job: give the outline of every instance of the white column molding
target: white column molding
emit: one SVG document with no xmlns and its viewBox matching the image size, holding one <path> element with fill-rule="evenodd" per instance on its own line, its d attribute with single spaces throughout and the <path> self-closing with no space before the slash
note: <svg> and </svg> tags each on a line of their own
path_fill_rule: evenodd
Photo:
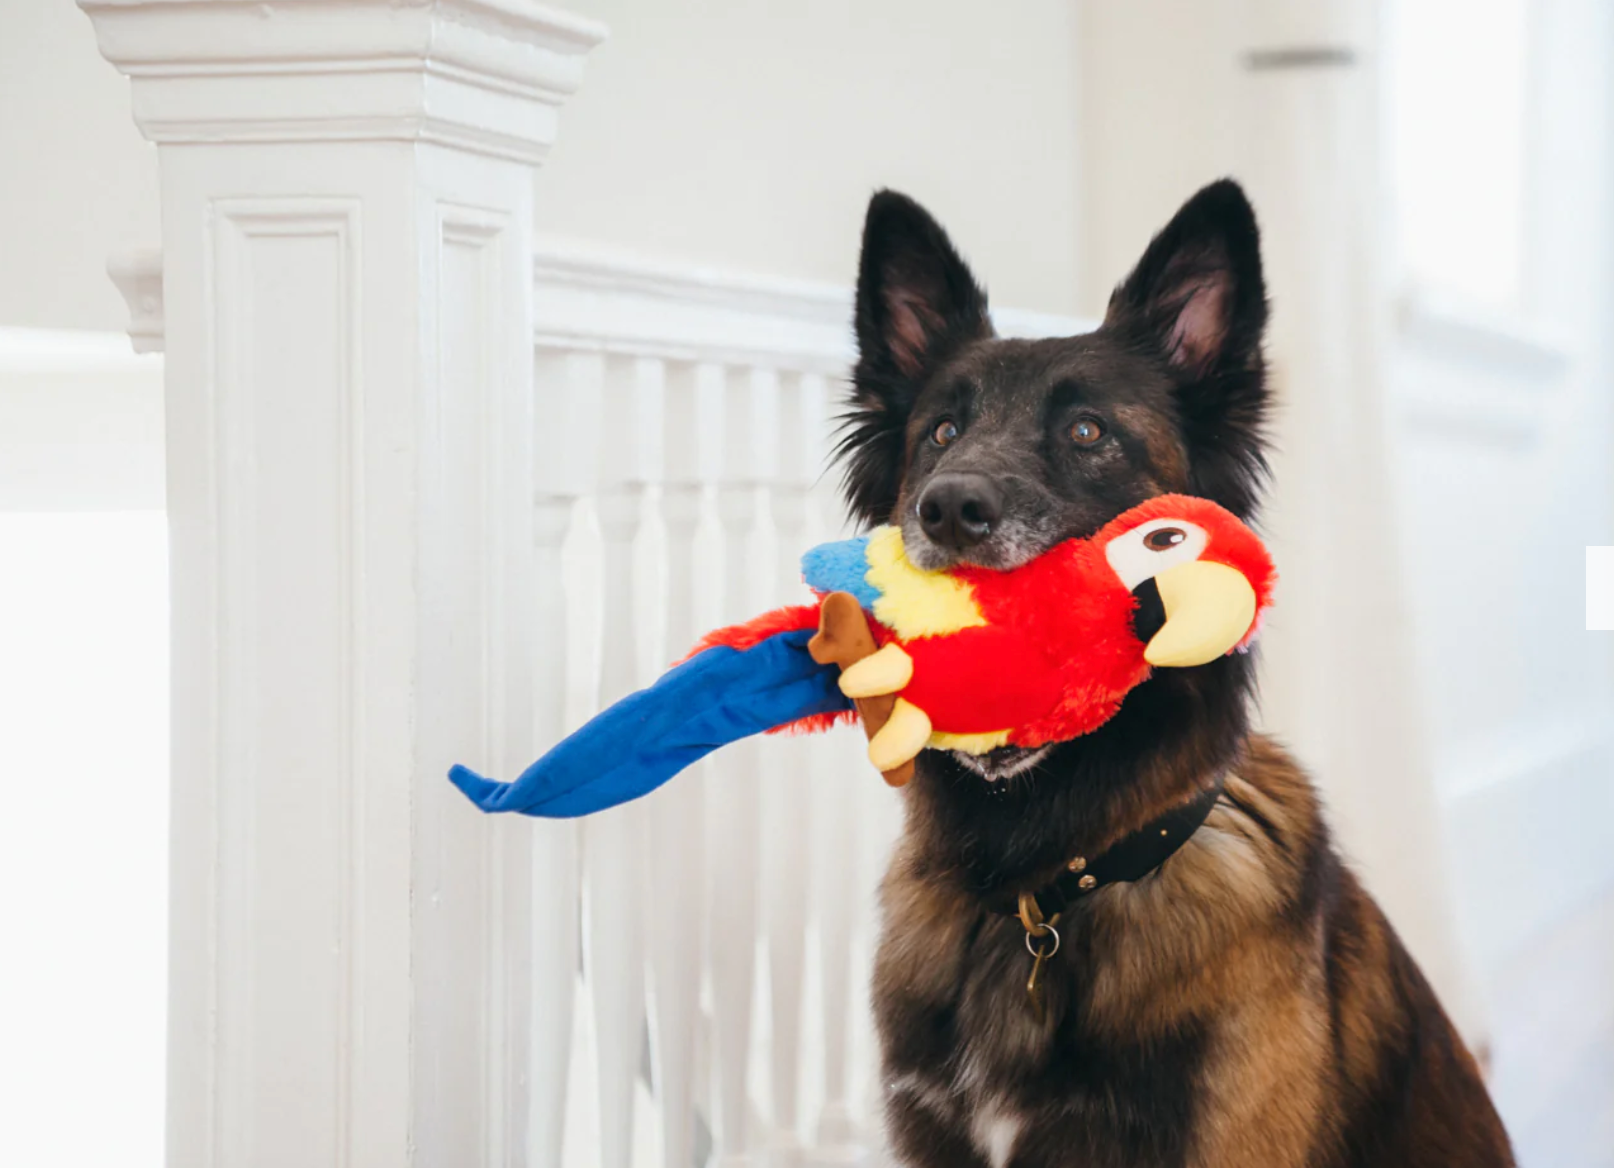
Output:
<svg viewBox="0 0 1614 1168">
<path fill-rule="evenodd" d="M 114 253 L 108 258 L 107 269 L 109 276 L 125 300 L 130 312 L 128 331 L 133 350 L 139 354 L 157 353 L 163 350 L 163 271 L 161 250 L 157 248 L 128 248 Z"/>
<path fill-rule="evenodd" d="M 452 761 L 512 774 L 532 757 L 533 515 L 531 280 L 533 168 L 552 140 L 559 107 L 603 29 L 520 0 L 340 0 L 282 3 L 85 0 L 104 55 L 131 79 L 136 124 L 160 147 L 164 254 L 162 280 L 173 601 L 173 796 L 168 1159 L 177 1165 L 524 1163 L 530 831 L 480 816 L 445 781 Z M 113 267 L 141 306 L 146 347 L 156 347 L 158 306 L 138 260 Z"/>
<path fill-rule="evenodd" d="M 542 160 L 554 138 L 560 107 L 581 81 L 584 56 L 604 35 L 603 27 L 569 13 L 525 0 L 300 0 L 272 5 L 237 0 L 82 0 L 80 5 L 93 19 L 102 53 L 131 79 L 134 117 L 148 139 L 163 144 L 359 142 L 426 142 L 533 165 Z"/>
</svg>

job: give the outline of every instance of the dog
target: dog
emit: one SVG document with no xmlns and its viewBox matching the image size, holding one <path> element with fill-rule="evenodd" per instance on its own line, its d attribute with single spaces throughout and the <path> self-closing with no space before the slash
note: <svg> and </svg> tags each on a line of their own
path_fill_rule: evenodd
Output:
<svg viewBox="0 0 1614 1168">
<path fill-rule="evenodd" d="M 927 750 L 905 792 L 905 825 L 881 887 L 881 932 L 872 984 L 889 1136 L 897 1160 L 915 1168 L 1289 1168 L 1500 1168 L 1515 1161 L 1476 1064 L 1387 919 L 1334 851 L 1313 785 L 1280 745 L 1250 729 L 1253 659 L 1236 653 L 1195 668 L 1161 671 L 1130 694 L 1112 721 L 1083 738 L 1033 750 L 1003 748 L 983 757 Z M 1205 496 L 1249 521 L 1264 487 L 1267 393 L 1262 345 L 1268 310 L 1255 214 L 1239 185 L 1226 179 L 1197 192 L 1155 238 L 1114 294 L 1098 330 L 1065 340 L 996 339 L 985 294 L 937 221 L 905 195 L 882 190 L 868 204 L 854 312 L 859 351 L 840 451 L 848 507 L 861 522 L 900 524 L 909 556 L 922 567 L 1013 567 L 1161 492 Z M 1143 849 L 1142 869 L 1098 885 L 1100 861 Z M 1072 894 L 1055 917 L 1040 910 L 1038 892 L 1059 885 Z M 1153 840 L 1186 815 L 1192 817 L 1181 845 Z"/>
</svg>

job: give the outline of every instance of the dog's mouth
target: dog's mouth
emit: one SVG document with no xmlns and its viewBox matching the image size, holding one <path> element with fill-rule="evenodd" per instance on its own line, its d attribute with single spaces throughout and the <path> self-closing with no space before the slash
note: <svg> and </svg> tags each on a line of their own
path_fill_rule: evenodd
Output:
<svg viewBox="0 0 1614 1168">
<path fill-rule="evenodd" d="M 1024 505 L 1012 509 L 988 525 L 939 539 L 927 530 L 916 507 L 907 507 L 901 521 L 904 549 L 909 560 L 923 571 L 937 571 L 966 566 L 1002 571 L 1015 569 L 1032 560 L 1071 534 L 1060 510 L 1051 506 Z"/>
<path fill-rule="evenodd" d="M 985 754 L 977 755 L 956 751 L 950 752 L 961 765 L 977 774 L 989 782 L 994 782 L 1020 774 L 1037 765 L 1051 749 L 1051 744 L 1037 747 L 1025 747 L 1009 746 L 999 747 Z"/>
<path fill-rule="evenodd" d="M 918 530 L 905 524 L 903 531 L 905 553 L 915 566 L 926 571 L 942 571 L 957 567 L 975 567 L 998 571 L 1013 570 L 1034 559 L 1059 540 L 1040 530 L 1007 524 L 1002 531 L 964 549 L 940 545 Z"/>
</svg>

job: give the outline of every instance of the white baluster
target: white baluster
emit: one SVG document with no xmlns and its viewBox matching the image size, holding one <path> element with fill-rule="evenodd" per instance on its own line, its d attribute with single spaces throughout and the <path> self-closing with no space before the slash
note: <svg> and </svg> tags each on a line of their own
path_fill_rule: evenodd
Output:
<svg viewBox="0 0 1614 1168">
<path fill-rule="evenodd" d="M 528 1163 L 535 1167 L 561 1163 L 578 965 L 578 862 L 576 825 L 570 821 L 531 821 L 532 996 L 530 1009 L 531 1109 L 528 1133 Z M 544 751 L 561 738 L 564 729 L 566 610 L 561 582 L 561 548 L 569 527 L 574 499 L 568 495 L 550 494 L 536 500 L 535 533 L 537 564 L 537 658 L 534 671 L 534 741 Z"/>
<path fill-rule="evenodd" d="M 645 817 L 641 804 L 631 803 L 593 815 L 584 823 L 583 846 L 587 883 L 588 979 L 594 1012 L 599 1094 L 600 1168 L 630 1168 L 633 1156 L 634 1106 L 644 1029 L 644 887 Z M 571 393 L 596 395 L 603 405 L 598 447 L 602 463 L 597 505 L 603 548 L 600 581 L 604 611 L 601 657 L 601 706 L 632 692 L 637 683 L 637 619 L 634 584 L 634 543 L 640 527 L 644 499 L 643 464 L 630 421 L 634 396 L 624 382 L 622 364 L 579 354 L 569 360 L 574 372 Z"/>
<path fill-rule="evenodd" d="M 598 401 L 576 393 L 578 385 L 597 390 L 598 364 L 592 357 L 575 369 L 564 354 L 547 350 L 536 357 L 534 384 L 534 579 L 533 743 L 538 751 L 547 750 L 570 729 L 566 715 L 568 671 L 574 664 L 567 651 L 568 623 L 576 614 L 565 592 L 562 551 L 573 528 L 577 498 L 596 475 L 596 456 L 590 444 L 597 427 Z M 531 910 L 530 1091 L 526 1162 L 535 1168 L 562 1163 L 579 971 L 579 859 L 577 826 L 574 821 L 533 819 L 520 825 L 531 832 Z"/>
<path fill-rule="evenodd" d="M 850 861 L 858 844 L 859 824 L 849 788 L 859 780 L 867 780 L 837 740 L 814 742 L 811 784 L 815 794 L 812 833 L 821 848 L 833 841 L 835 862 L 819 864 L 814 885 L 814 917 L 819 950 L 823 1031 L 823 1100 L 816 1127 L 810 1165 L 825 1166 L 856 1162 L 863 1154 L 849 1099 L 849 1067 L 851 1062 L 854 972 L 852 964 L 855 898 L 860 894 L 858 866 Z M 857 993 L 867 992 L 867 969 L 857 970 Z"/>
<path fill-rule="evenodd" d="M 849 866 L 853 868 L 848 906 L 853 975 L 847 1095 L 861 1101 L 861 1109 L 851 1109 L 854 1137 L 874 1164 L 891 1163 L 884 1126 L 884 1095 L 879 1075 L 878 1052 L 870 1000 L 870 974 L 879 936 L 876 890 L 885 873 L 903 816 L 903 793 L 891 790 L 868 763 L 865 744 L 859 736 L 843 738 L 836 744 L 846 750 L 839 764 L 846 814 L 857 822 L 856 848 Z"/>
<path fill-rule="evenodd" d="M 813 741 L 808 784 L 813 793 L 812 832 L 821 854 L 832 848 L 838 862 L 820 864 L 814 874 L 812 915 L 817 935 L 822 1008 L 823 1098 L 808 1162 L 815 1168 L 860 1163 L 867 1157 L 851 1104 L 850 1070 L 854 1056 L 853 1026 L 862 1013 L 853 1007 L 853 994 L 867 994 L 868 966 L 854 966 L 854 934 L 859 921 L 858 900 L 871 894 L 856 861 L 864 825 L 857 809 L 864 784 L 880 782 L 863 757 L 862 733 L 841 731 Z M 836 471 L 829 467 L 834 386 L 820 375 L 802 377 L 803 433 L 811 435 L 816 460 L 807 506 L 808 544 L 839 538 L 845 534 L 844 511 L 836 489 Z"/>
<path fill-rule="evenodd" d="M 704 910 L 704 767 L 697 764 L 646 800 L 650 821 L 650 945 L 655 1028 L 653 1046 L 666 1168 L 690 1168 L 694 1164 L 695 1052 L 699 1026 Z M 666 656 L 681 657 L 698 637 L 695 539 L 701 509 L 696 366 L 680 365 L 665 370 L 664 472 L 660 511 L 665 528 L 666 598 Z"/>
<path fill-rule="evenodd" d="M 798 1109 L 802 1047 L 803 990 L 811 858 L 813 788 L 810 781 L 810 743 L 794 739 L 767 743 L 765 772 L 761 774 L 765 847 L 763 855 L 764 915 L 770 985 L 771 1028 L 770 1073 L 772 1129 L 768 1151 L 769 1168 L 794 1168 L 802 1162 Z M 770 592 L 773 603 L 801 603 L 810 595 L 802 584 L 799 564 L 806 546 L 808 492 L 818 467 L 815 383 L 791 376 L 781 382 L 764 380 L 758 387 L 764 399 L 760 416 L 772 425 L 759 426 L 756 449 L 777 454 L 767 486 L 775 544 Z M 816 839 L 828 841 L 834 836 L 819 834 Z"/>
<path fill-rule="evenodd" d="M 560 1163 L 564 1137 L 568 1077 L 571 1058 L 579 957 L 579 886 L 577 826 L 569 820 L 533 820 L 528 827 L 532 833 L 531 880 L 532 893 L 531 1108 L 527 1161 L 534 1166 Z M 537 591 L 533 601 L 538 615 L 538 655 L 535 665 L 534 741 L 542 752 L 564 736 L 566 609 L 561 581 L 561 549 L 569 529 L 574 499 L 567 495 L 547 495 L 536 500 Z"/>
<path fill-rule="evenodd" d="M 750 1111 L 751 1029 L 758 936 L 757 889 L 759 861 L 760 793 L 757 743 L 743 740 L 724 749 L 714 760 L 707 790 L 710 961 L 720 1112 L 720 1166 L 735 1168 L 750 1164 Z M 717 491 L 718 516 L 721 524 L 723 575 L 721 591 L 724 621 L 738 621 L 756 614 L 749 584 L 752 578 L 751 549 L 755 511 L 754 460 L 749 445 L 751 428 L 750 382 L 730 373 L 723 378 L 722 471 Z"/>
</svg>

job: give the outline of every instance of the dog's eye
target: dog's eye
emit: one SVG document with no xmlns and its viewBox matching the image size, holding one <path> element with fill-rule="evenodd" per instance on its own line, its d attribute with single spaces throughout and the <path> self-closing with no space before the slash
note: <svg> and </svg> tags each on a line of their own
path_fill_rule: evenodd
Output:
<svg viewBox="0 0 1614 1168">
<path fill-rule="evenodd" d="M 1069 434 L 1072 441 L 1081 446 L 1091 446 L 1103 437 L 1104 431 L 1102 424 L 1096 419 L 1085 417 L 1077 420 L 1070 428 Z"/>
<path fill-rule="evenodd" d="M 950 419 L 944 419 L 937 423 L 931 434 L 931 439 L 934 444 L 940 447 L 945 447 L 958 437 L 958 429 L 955 423 Z"/>
</svg>

